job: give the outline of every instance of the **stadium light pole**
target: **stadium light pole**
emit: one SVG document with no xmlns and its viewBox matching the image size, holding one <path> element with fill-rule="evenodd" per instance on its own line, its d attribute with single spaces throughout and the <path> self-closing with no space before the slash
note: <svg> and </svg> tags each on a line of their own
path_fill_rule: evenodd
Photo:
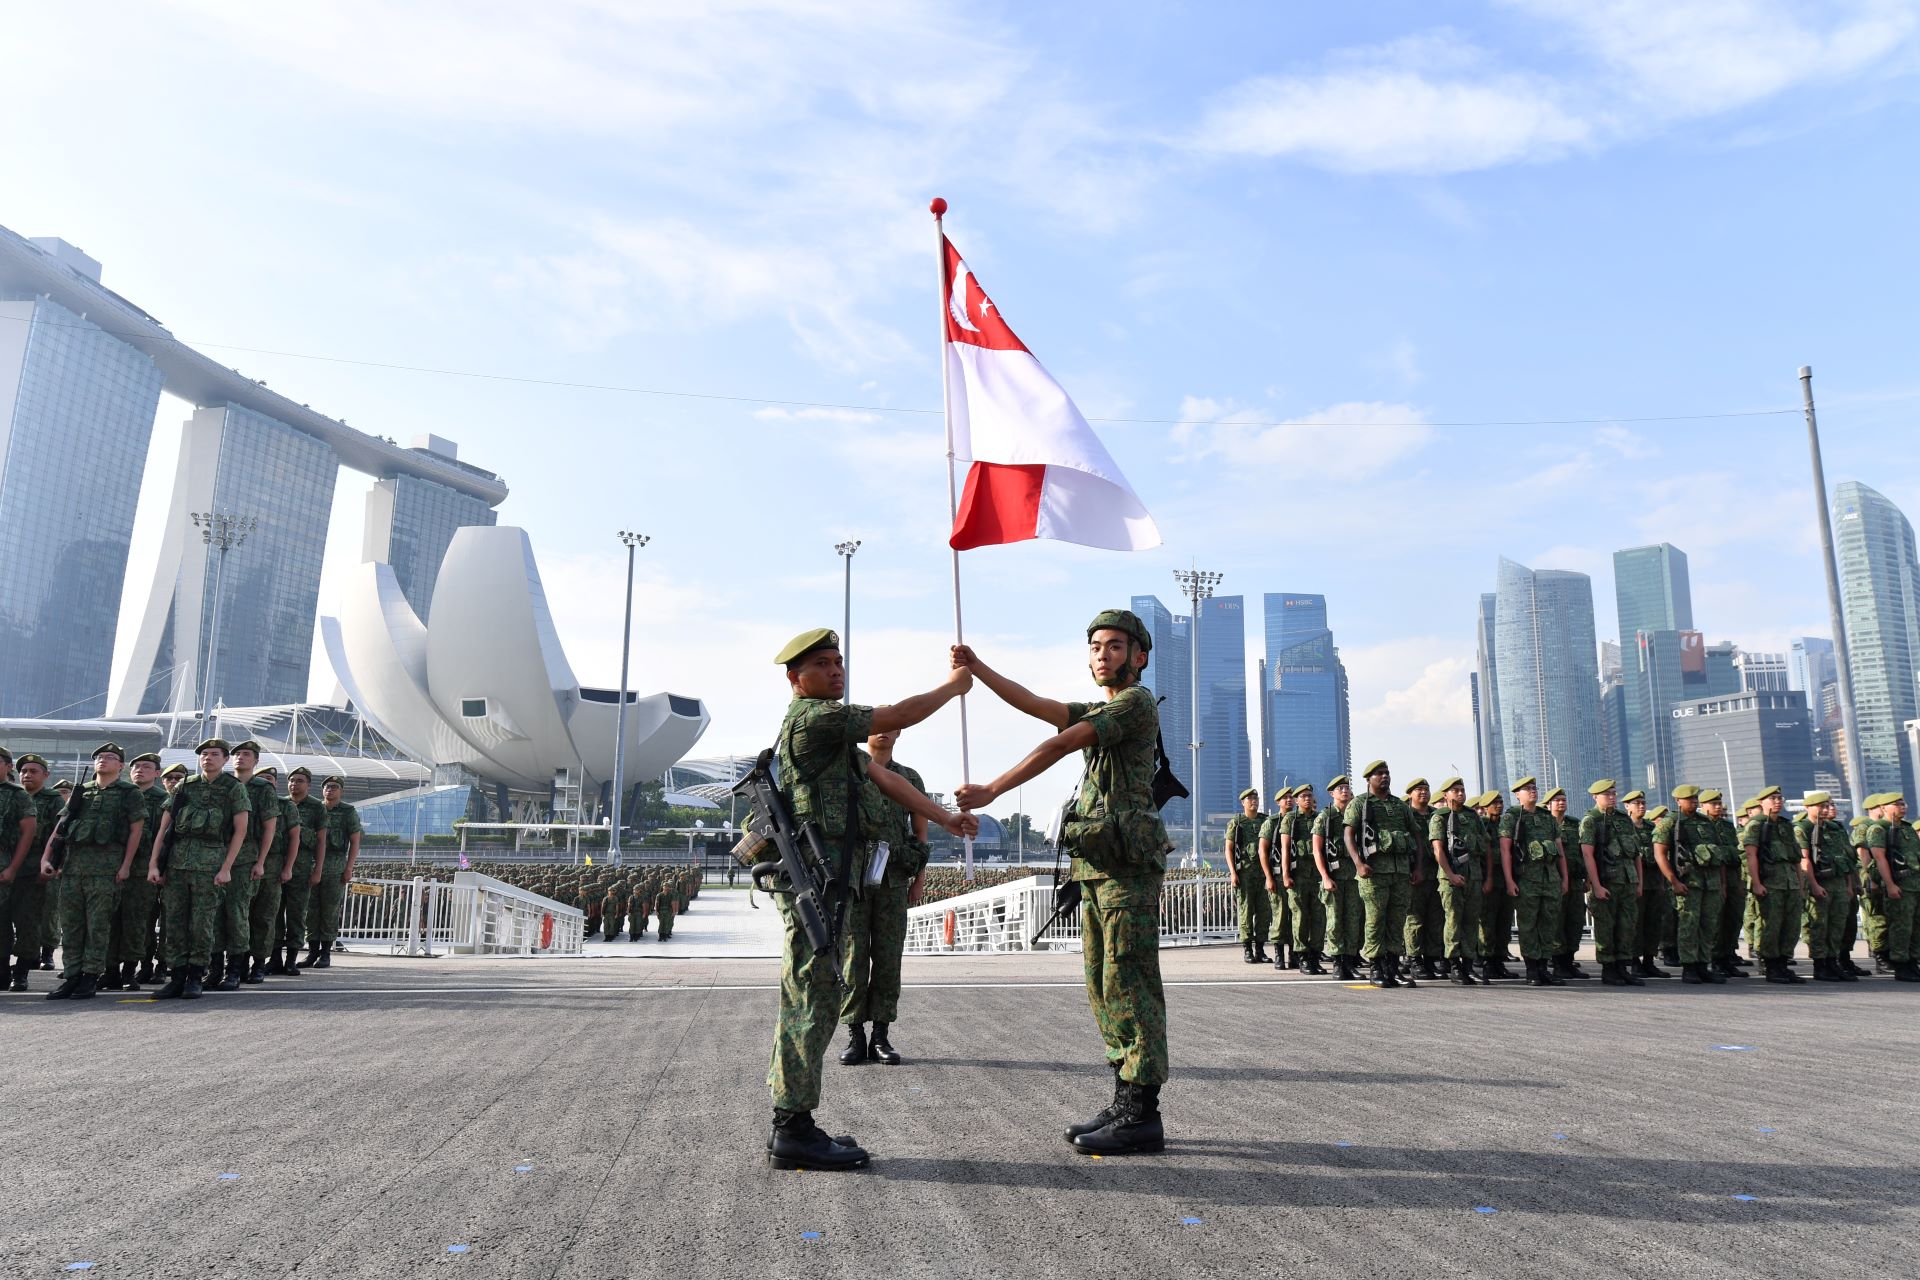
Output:
<svg viewBox="0 0 1920 1280">
<path fill-rule="evenodd" d="M 242 544 L 257 525 L 256 517 L 213 512 L 191 512 L 192 523 L 200 529 L 204 543 L 217 550 L 213 604 L 206 645 L 206 659 L 202 695 L 202 712 L 203 732 L 212 733 L 211 715 L 217 660 L 217 640 L 220 623 L 225 561 L 229 551 Z"/>
<path fill-rule="evenodd" d="M 843 560 L 843 625 L 840 637 L 840 647 L 843 663 L 844 682 L 842 701 L 848 701 L 851 692 L 849 655 L 850 617 L 851 563 L 854 554 L 862 544 L 858 539 L 838 543 L 835 547 L 836 552 Z"/>
<path fill-rule="evenodd" d="M 1852 813 L 1856 816 L 1864 812 L 1862 805 L 1865 783 L 1853 698 L 1851 665 L 1842 596 L 1838 574 L 1813 392 L 1811 366 L 1801 366 L 1798 370 L 1810 447 L 1812 478 L 1814 482 L 1836 664 L 1836 674 L 1845 750 L 1842 763 Z"/>
<path fill-rule="evenodd" d="M 1191 843 L 1188 866 L 1199 866 L 1200 858 L 1202 797 L 1200 771 L 1200 752 L 1203 744 L 1200 736 L 1198 698 L 1198 669 L 1200 653 L 1200 607 L 1202 601 L 1213 596 L 1215 588 L 1224 576 L 1219 572 L 1191 568 L 1186 571 L 1175 570 L 1173 575 L 1190 601 L 1190 744 L 1192 777 L 1191 816 Z"/>
<path fill-rule="evenodd" d="M 611 818 L 609 836 L 609 860 L 616 867 L 623 865 L 620 837 L 623 818 L 625 723 L 627 708 L 634 570 L 636 550 L 650 543 L 649 536 L 622 529 L 617 536 L 628 551 L 619 700 L 616 715 L 616 734 Z"/>
</svg>

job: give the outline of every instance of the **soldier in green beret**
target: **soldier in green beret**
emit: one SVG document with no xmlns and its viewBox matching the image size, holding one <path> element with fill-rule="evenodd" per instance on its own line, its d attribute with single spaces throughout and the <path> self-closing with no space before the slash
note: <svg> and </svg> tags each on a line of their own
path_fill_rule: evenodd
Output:
<svg viewBox="0 0 1920 1280">
<path fill-rule="evenodd" d="M 0 868 L 0 965 L 12 958 L 9 983 L 13 991 L 27 991 L 27 975 L 38 958 L 38 922 L 41 888 L 38 882 L 39 812 L 33 796 L 12 777 L 16 764 L 10 751 L 0 747 L 0 857 L 7 860 Z M 23 755 L 22 762 L 39 759 Z"/>
<path fill-rule="evenodd" d="M 1587 925 L 1586 899 L 1588 880 L 1584 863 L 1579 854 L 1579 823 L 1568 814 L 1569 801 L 1563 788 L 1555 787 L 1543 799 L 1542 803 L 1559 827 L 1567 860 L 1568 887 L 1559 904 L 1559 951 L 1552 960 L 1554 971 L 1565 979 L 1590 980 L 1592 976 L 1585 971 L 1577 960 L 1577 952 Z"/>
<path fill-rule="evenodd" d="M 1630 820 L 1618 811 L 1617 784 L 1611 779 L 1599 779 L 1588 788 L 1594 804 L 1578 825 L 1578 841 L 1586 871 L 1597 958 L 1601 966 L 1603 986 L 1644 986 L 1644 981 L 1630 969 L 1638 942 L 1638 906 L 1641 892 L 1638 839 Z"/>
<path fill-rule="evenodd" d="M 1432 789 L 1425 778 L 1416 778 L 1402 789 L 1405 800 L 1410 809 L 1418 837 L 1418 848 L 1413 859 L 1415 870 L 1410 885 L 1404 956 L 1415 961 L 1420 978 L 1438 979 L 1449 963 L 1445 935 L 1445 913 L 1438 882 L 1440 877 L 1428 831 L 1435 812 L 1431 803 Z"/>
<path fill-rule="evenodd" d="M 1674 976 L 1654 963 L 1664 937 L 1672 931 L 1671 918 L 1674 908 L 1671 886 L 1657 868 L 1654 855 L 1654 832 L 1656 819 L 1648 814 L 1645 792 L 1635 789 L 1620 797 L 1620 806 L 1631 824 L 1636 847 L 1640 890 L 1635 969 L 1640 978 L 1670 979 Z"/>
<path fill-rule="evenodd" d="M 1298 952 L 1289 958 L 1288 949 L 1293 943 L 1294 921 L 1288 894 L 1288 878 L 1280 857 L 1280 834 L 1292 815 L 1294 804 L 1292 787 L 1286 787 L 1275 793 L 1276 812 L 1262 821 L 1257 844 L 1258 872 L 1271 906 L 1269 936 L 1274 951 L 1272 962 L 1277 969 L 1300 968 Z"/>
<path fill-rule="evenodd" d="M 1688 984 L 1725 983 L 1725 977 L 1712 965 L 1723 878 L 1716 828 L 1709 816 L 1700 812 L 1701 788 L 1685 783 L 1671 789 L 1677 811 L 1657 819 L 1653 838 L 1656 867 L 1674 895 L 1677 912 L 1677 946 L 1682 968 L 1682 981 Z"/>
<path fill-rule="evenodd" d="M 94 777 L 85 784 L 74 808 L 69 808 L 57 832 L 65 844 L 64 861 L 56 868 L 51 850 L 42 856 L 42 873 L 65 881 L 62 896 L 63 971 L 61 984 L 47 995 L 47 1000 L 92 999 L 105 972 L 119 887 L 128 876 L 141 845 L 147 807 L 133 783 L 124 777 L 124 751 L 111 741 L 98 747 L 93 756 Z"/>
<path fill-rule="evenodd" d="M 1903 794 L 1883 795 L 1880 819 L 1872 824 L 1866 842 L 1883 890 L 1884 962 L 1898 982 L 1920 982 L 1920 949 L 1916 949 L 1916 905 L 1920 903 L 1920 837 L 1906 821 L 1907 805 Z"/>
<path fill-rule="evenodd" d="M 1726 812 L 1726 798 L 1717 790 L 1709 788 L 1699 792 L 1700 808 L 1711 826 L 1716 865 L 1720 870 L 1720 913 L 1712 928 L 1713 971 L 1727 978 L 1746 978 L 1745 965 L 1737 953 L 1737 939 L 1746 892 L 1743 876 L 1738 829 Z"/>
<path fill-rule="evenodd" d="M 1153 796 L 1159 729 L 1157 702 L 1141 682 L 1152 649 L 1152 634 L 1131 611 L 1114 609 L 1099 612 L 1086 627 L 1089 672 L 1106 697 L 1102 702 L 1062 702 L 1042 698 L 978 663 L 964 646 L 954 649 L 955 663 L 970 667 L 1002 700 L 1058 730 L 1011 770 L 987 785 L 962 786 L 957 794 L 962 808 L 975 810 L 1075 752 L 1083 752 L 1088 766 L 1061 839 L 1073 850 L 1072 877 L 1082 887 L 1083 968 L 1092 1009 L 1116 1080 L 1113 1101 L 1090 1121 L 1068 1128 L 1066 1137 L 1081 1151 L 1098 1155 L 1161 1151 L 1165 1142 L 1158 1098 L 1168 1073 L 1164 991 L 1159 970 L 1159 914 L 1166 854 L 1171 845 Z"/>
<path fill-rule="evenodd" d="M 1310 782 L 1292 788 L 1293 810 L 1278 832 L 1279 863 L 1284 873 L 1283 882 L 1294 927 L 1293 944 L 1300 971 L 1312 976 L 1325 976 L 1327 909 L 1314 857 L 1316 793 Z"/>
<path fill-rule="evenodd" d="M 354 875 L 363 829 L 356 807 L 344 800 L 344 778 L 335 774 L 322 781 L 323 826 L 310 883 L 313 887 L 308 917 L 309 953 L 300 963 L 307 968 L 330 968 L 331 956 L 339 935 L 346 886 Z"/>
<path fill-rule="evenodd" d="M 1517 976 L 1505 967 L 1515 959 L 1510 949 L 1514 934 L 1516 902 L 1507 892 L 1507 881 L 1504 873 L 1499 842 L 1505 807 L 1505 798 L 1498 790 L 1485 791 L 1473 806 L 1486 826 L 1489 842 L 1489 880 L 1492 890 L 1484 895 L 1481 905 L 1481 950 L 1484 976 L 1506 980 Z"/>
<path fill-rule="evenodd" d="M 148 868 L 149 882 L 162 886 L 170 977 L 155 999 L 198 998 L 204 990 L 217 927 L 218 890 L 231 876 L 249 824 L 251 804 L 243 784 L 224 770 L 229 748 L 223 739 L 209 738 L 196 748 L 201 772 L 180 784 L 167 802 Z M 158 848 L 166 841 L 169 861 L 164 873 L 158 863 Z"/>
<path fill-rule="evenodd" d="M 128 761 L 128 772 L 146 810 L 140 845 L 126 879 L 120 883 L 110 933 L 107 972 L 98 985 L 101 990 L 139 989 L 139 984 L 152 978 L 153 908 L 159 892 L 146 878 L 145 872 L 167 793 L 158 783 L 159 755 L 145 752 Z"/>
<path fill-rule="evenodd" d="M 1475 983 L 1474 966 L 1481 959 L 1480 909 L 1491 869 L 1489 833 L 1481 817 L 1467 806 L 1464 781 L 1454 776 L 1441 782 L 1441 803 L 1428 820 L 1428 837 L 1445 918 L 1444 944 L 1455 982 L 1471 987 Z M 1491 976 L 1482 975 L 1482 984 L 1491 984 Z"/>
<path fill-rule="evenodd" d="M 260 747 L 250 738 L 233 747 L 230 757 L 235 777 L 247 791 L 249 820 L 237 860 L 223 894 L 215 948 L 214 966 L 210 973 L 208 989 L 233 992 L 252 976 L 251 942 L 253 901 L 265 874 L 265 861 L 279 826 L 280 814 L 276 789 L 270 781 L 258 775 Z"/>
<path fill-rule="evenodd" d="M 1814 965 L 1813 977 L 1820 981 L 1858 981 L 1858 975 L 1842 965 L 1845 932 L 1842 921 L 1855 910 L 1855 858 L 1829 792 L 1819 791 L 1805 794 L 1802 814 L 1794 823 L 1794 835 L 1811 888 L 1804 915 L 1803 930 Z"/>
<path fill-rule="evenodd" d="M 1384 760 L 1375 760 L 1362 773 L 1369 790 L 1348 803 L 1345 815 L 1344 837 L 1348 854 L 1354 859 L 1359 891 L 1365 910 L 1364 955 L 1369 965 L 1369 980 L 1378 988 L 1416 987 L 1413 977 L 1398 978 L 1412 881 L 1420 875 L 1414 856 L 1427 839 L 1424 828 L 1416 832 L 1416 821 L 1406 803 L 1392 794 L 1390 770 Z"/>
<path fill-rule="evenodd" d="M 1350 855 L 1345 835 L 1346 811 L 1354 796 L 1349 778 L 1343 773 L 1328 782 L 1329 807 L 1314 818 L 1311 835 L 1314 864 L 1319 877 L 1328 943 L 1335 960 L 1335 975 L 1349 981 L 1359 978 L 1358 968 L 1364 947 L 1365 912 L 1359 890 L 1355 859 Z"/>
<path fill-rule="evenodd" d="M 1768 983 L 1797 984 L 1805 981 L 1790 968 L 1803 910 L 1801 856 L 1788 819 L 1784 815 L 1784 796 L 1778 786 L 1768 786 L 1755 797 L 1755 812 L 1740 834 L 1758 927 L 1757 948 Z"/>
<path fill-rule="evenodd" d="M 838 636 L 824 627 L 795 636 L 774 658 L 784 668 L 791 699 L 776 742 L 779 775 L 797 823 L 817 822 L 830 855 L 837 854 L 842 870 L 858 874 L 872 854 L 875 835 L 885 825 L 884 798 L 890 798 L 960 834 L 977 830 L 977 820 L 960 818 L 939 809 L 894 773 L 872 768 L 859 749 L 872 733 L 899 730 L 921 722 L 972 685 L 972 675 L 958 665 L 938 688 L 879 708 L 844 703 L 845 671 Z M 790 896 L 775 897 L 784 927 L 781 996 L 768 1079 L 775 1117 L 767 1158 L 777 1168 L 849 1169 L 867 1164 L 869 1155 L 857 1145 L 839 1143 L 815 1125 L 824 1056 L 838 1021 L 841 975 L 835 954 L 815 951 L 794 914 Z M 657 899 L 662 940 L 668 935 L 670 892 Z"/>
<path fill-rule="evenodd" d="M 1538 804 L 1538 783 L 1532 776 L 1520 779 L 1512 788 L 1520 807 L 1505 813 L 1500 828 L 1502 866 L 1509 897 L 1515 901 L 1521 951 L 1527 972 L 1527 984 L 1533 986 L 1564 986 L 1564 979 L 1549 966 L 1559 949 L 1560 900 L 1568 892 L 1567 864 L 1558 821 Z"/>
<path fill-rule="evenodd" d="M 327 833 L 327 811 L 323 801 L 311 791 L 311 771 L 305 766 L 297 766 L 288 772 L 286 804 L 283 814 L 288 828 L 288 851 L 282 865 L 281 904 L 270 946 L 276 957 L 276 971 L 283 976 L 300 976 L 300 953 L 306 941 L 315 867 Z"/>
<path fill-rule="evenodd" d="M 1271 903 L 1258 868 L 1258 834 L 1265 822 L 1265 816 L 1260 812 L 1258 792 L 1251 787 L 1242 791 L 1238 798 L 1242 812 L 1229 820 L 1224 837 L 1224 851 L 1230 882 L 1238 901 L 1238 924 L 1245 964 L 1266 963 L 1264 942 L 1271 924 Z"/>
<path fill-rule="evenodd" d="M 839 1020 L 849 1028 L 849 1046 L 839 1059 L 845 1066 L 868 1060 L 898 1066 L 902 1057 L 890 1043 L 890 1030 L 897 1021 L 909 908 L 919 903 L 924 892 L 924 872 L 930 855 L 926 819 L 889 800 L 885 841 L 889 848 L 879 884 L 868 883 L 850 911 L 844 972 L 846 989 Z M 873 733 L 867 743 L 870 765 L 893 772 L 925 797 L 927 788 L 920 774 L 894 756 L 899 731 Z M 681 875 L 689 894 L 697 887 L 699 873 L 691 868 Z M 873 1025 L 870 1041 L 863 1030 L 869 1021 Z"/>
</svg>

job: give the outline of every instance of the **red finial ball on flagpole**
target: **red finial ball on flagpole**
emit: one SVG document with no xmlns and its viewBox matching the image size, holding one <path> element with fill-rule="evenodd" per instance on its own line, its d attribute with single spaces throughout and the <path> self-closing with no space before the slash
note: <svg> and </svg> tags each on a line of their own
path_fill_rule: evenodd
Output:
<svg viewBox="0 0 1920 1280">
<path fill-rule="evenodd" d="M 948 206 L 945 198 L 935 197 L 930 201 L 929 208 L 932 214 L 937 218 L 943 216 L 947 210 Z"/>
</svg>

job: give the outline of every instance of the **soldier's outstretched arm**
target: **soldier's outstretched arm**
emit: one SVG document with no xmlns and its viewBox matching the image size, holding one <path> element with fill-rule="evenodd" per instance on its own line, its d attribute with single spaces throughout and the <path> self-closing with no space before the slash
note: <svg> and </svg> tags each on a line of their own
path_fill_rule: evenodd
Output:
<svg viewBox="0 0 1920 1280">
<path fill-rule="evenodd" d="M 972 814 L 956 814 L 935 803 L 897 774 L 868 760 L 868 775 L 887 798 L 916 817 L 936 824 L 958 836 L 969 837 L 978 833 L 978 820 Z"/>
<path fill-rule="evenodd" d="M 869 731 L 876 733 L 895 731 L 911 727 L 927 719 L 953 698 L 965 694 L 971 686 L 973 678 L 970 672 L 956 667 L 941 685 L 932 690 L 912 696 L 895 703 L 874 707 Z"/>
<path fill-rule="evenodd" d="M 1097 729 L 1091 721 L 1082 720 L 1043 742 L 1018 764 L 989 784 L 965 784 L 956 790 L 956 801 L 962 809 L 977 810 L 1007 792 L 1038 776 L 1073 752 L 1093 747 L 1097 741 Z"/>
<path fill-rule="evenodd" d="M 954 667 L 968 669 L 998 697 L 1013 708 L 1060 729 L 1066 728 L 1070 714 L 1066 703 L 1043 697 L 988 667 L 968 645 L 956 645 L 950 648 Z"/>
</svg>

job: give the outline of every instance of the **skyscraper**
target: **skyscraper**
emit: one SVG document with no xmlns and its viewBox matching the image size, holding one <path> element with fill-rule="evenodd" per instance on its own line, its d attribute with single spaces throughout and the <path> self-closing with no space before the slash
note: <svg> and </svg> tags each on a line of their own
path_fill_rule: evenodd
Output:
<svg viewBox="0 0 1920 1280">
<path fill-rule="evenodd" d="M 1591 581 L 1586 575 L 1567 571 L 1533 570 L 1503 557 L 1499 563 L 1494 637 L 1498 671 L 1499 710 L 1509 776 L 1537 775 L 1545 787 L 1560 786 L 1576 797 L 1598 776 L 1603 750 Z"/>
<path fill-rule="evenodd" d="M 1680 657 L 1686 647 L 1679 634 L 1693 632 L 1688 561 L 1685 553 L 1669 543 L 1616 550 L 1614 563 L 1624 699 L 1625 735 L 1616 765 L 1639 788 L 1647 790 L 1654 804 L 1662 802 L 1672 762 L 1667 720 L 1670 707 L 1682 697 L 1704 694 L 1704 687 L 1684 690 Z"/>
<path fill-rule="evenodd" d="M 1913 792 L 1914 766 L 1903 725 L 1920 714 L 1915 684 L 1916 661 L 1920 659 L 1920 560 L 1911 523 L 1895 505 L 1866 484 L 1851 480 L 1838 485 L 1834 502 L 1836 551 L 1845 604 L 1845 618 L 1864 792 Z"/>
<path fill-rule="evenodd" d="M 434 581 L 454 532 L 464 526 L 494 526 L 498 514 L 486 500 L 423 477 L 403 474 L 378 480 L 368 494 L 362 562 L 390 564 L 405 598 L 423 622 L 429 621 Z M 456 443 L 433 434 L 418 439 L 413 447 L 491 479 L 492 474 L 459 462 Z"/>
<path fill-rule="evenodd" d="M 1478 732 L 1478 750 L 1482 763 L 1481 787 L 1505 794 L 1508 789 L 1504 736 L 1501 730 L 1497 654 L 1495 642 L 1497 603 L 1497 593 L 1484 593 L 1480 596 L 1476 622 L 1476 684 L 1479 701 Z"/>
<path fill-rule="evenodd" d="M 1688 561 L 1685 553 L 1668 543 L 1615 551 L 1614 563 L 1618 617 L 1623 650 L 1637 631 L 1692 630 L 1694 626 L 1691 603 Z"/>
<path fill-rule="evenodd" d="M 1163 701 L 1159 705 L 1160 726 L 1175 773 L 1191 788 L 1190 719 L 1190 641 L 1189 618 L 1175 615 L 1153 595 L 1132 597 L 1129 608 L 1142 619 L 1153 641 L 1150 660 L 1141 684 Z M 1180 833 L 1190 827 L 1193 809 L 1191 800 L 1175 798 L 1160 812 L 1177 845 L 1183 841 Z"/>
<path fill-rule="evenodd" d="M 1809 705 L 1818 718 L 1821 689 L 1838 678 L 1832 640 L 1821 637 L 1800 637 L 1793 640 L 1787 657 L 1789 688 L 1807 693 Z"/>
<path fill-rule="evenodd" d="M 1785 692 L 1790 690 L 1790 676 L 1787 654 L 1736 650 L 1733 660 L 1735 671 L 1743 691 Z"/>
<path fill-rule="evenodd" d="M 1265 746 L 1268 791 L 1276 790 L 1284 783 L 1310 783 L 1319 790 L 1335 775 L 1350 771 L 1345 672 L 1333 643 L 1323 594 L 1269 593 L 1263 597 L 1267 682 L 1261 693 L 1268 736 Z"/>
<path fill-rule="evenodd" d="M 1246 707 L 1246 659 L 1243 598 L 1236 596 L 1216 596 L 1201 601 L 1198 684 L 1201 740 L 1199 785 L 1192 798 L 1200 803 L 1203 828 L 1219 827 L 1238 809 L 1236 796 L 1253 782 Z M 1193 789 L 1189 705 L 1191 638 L 1190 618 L 1172 614 L 1155 596 L 1135 596 L 1130 604 L 1155 640 L 1143 685 L 1167 701 L 1160 707 L 1162 730 L 1177 774 Z M 1162 812 L 1177 845 L 1183 845 L 1192 820 L 1191 803 L 1175 799 Z"/>
<path fill-rule="evenodd" d="M 0 271 L 0 564 L 0 716 L 83 718 L 104 714 L 134 516 L 163 377 L 151 357 L 43 293 L 17 287 Z M 58 244 L 61 266 L 97 283 L 100 266 L 69 246 Z"/>
</svg>

